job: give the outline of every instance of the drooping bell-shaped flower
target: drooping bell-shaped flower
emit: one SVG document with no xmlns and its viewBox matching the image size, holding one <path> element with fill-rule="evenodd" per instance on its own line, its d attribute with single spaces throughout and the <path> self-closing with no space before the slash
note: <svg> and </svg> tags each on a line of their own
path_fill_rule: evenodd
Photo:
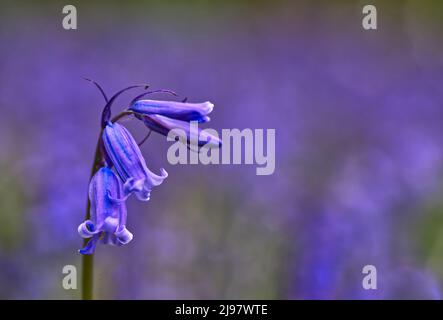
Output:
<svg viewBox="0 0 443 320">
<path fill-rule="evenodd" d="M 165 136 L 172 130 L 177 129 L 179 130 L 173 131 L 179 135 L 179 136 L 184 135 L 183 139 L 189 143 L 198 143 L 198 146 L 219 147 L 222 143 L 218 137 L 211 134 L 195 126 L 191 123 L 174 119 L 169 118 L 161 115 L 137 115 L 138 118 L 143 121 L 146 126 L 150 129 Z"/>
<path fill-rule="evenodd" d="M 214 105 L 208 101 L 201 103 L 192 103 L 172 101 L 144 100 L 136 100 L 129 108 L 129 110 L 142 115 L 151 115 L 156 114 L 183 121 L 188 121 L 207 122 L 211 119 L 207 115 L 212 112 Z"/>
<path fill-rule="evenodd" d="M 135 193 L 138 199 L 144 201 L 149 200 L 152 188 L 161 184 L 168 174 L 162 167 L 160 175 L 156 175 L 148 169 L 146 163 L 136 142 L 127 129 L 120 124 L 108 122 L 104 128 L 102 137 L 104 146 L 108 157 L 120 177 L 123 181 L 125 194 Z"/>
<path fill-rule="evenodd" d="M 78 251 L 82 254 L 92 254 L 98 242 L 120 246 L 129 243 L 133 237 L 132 233 L 128 231 L 126 227 L 127 211 L 125 202 L 126 198 L 123 191 L 123 187 L 121 181 L 109 167 L 102 167 L 95 173 L 90 182 L 89 189 L 90 211 L 90 219 L 79 225 L 78 230 L 81 237 L 86 238 L 91 238 L 85 247 Z"/>
</svg>

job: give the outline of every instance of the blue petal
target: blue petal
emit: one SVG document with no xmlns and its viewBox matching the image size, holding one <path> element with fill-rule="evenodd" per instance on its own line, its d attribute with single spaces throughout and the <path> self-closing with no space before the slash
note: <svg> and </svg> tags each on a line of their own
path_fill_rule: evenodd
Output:
<svg viewBox="0 0 443 320">
<path fill-rule="evenodd" d="M 79 234 L 84 238 L 92 238 L 84 248 L 79 251 L 82 254 L 90 254 L 94 252 L 97 242 L 102 238 L 101 242 L 113 244 L 117 245 L 121 245 L 121 241 L 113 234 L 117 231 L 125 229 L 127 215 L 127 211 L 125 201 L 127 197 L 124 194 L 122 182 L 109 167 L 103 167 L 98 170 L 91 179 L 89 190 L 89 197 L 91 205 L 91 209 L 90 213 L 91 219 L 84 222 L 78 227 Z"/>
<path fill-rule="evenodd" d="M 126 244 L 130 242 L 133 238 L 133 234 L 125 227 L 122 227 L 120 231 L 115 232 L 115 235 L 120 243 L 122 244 Z"/>
<path fill-rule="evenodd" d="M 189 144 L 191 140 L 191 128 L 190 123 L 183 121 L 178 120 L 159 115 L 150 115 L 148 116 L 141 116 L 140 118 L 148 128 L 161 134 L 167 136 L 171 130 L 175 129 L 179 129 L 185 132 L 186 136 L 184 137 Z M 199 138 L 198 145 L 201 146 L 206 145 L 209 147 L 220 147 L 222 144 L 221 140 L 217 137 L 206 132 L 199 128 L 197 132 L 192 132 L 192 134 Z"/>
<path fill-rule="evenodd" d="M 83 238 L 89 238 L 91 237 L 99 231 L 95 229 L 94 223 L 90 220 L 86 220 L 86 221 L 79 225 L 78 230 L 79 235 Z"/>
<path fill-rule="evenodd" d="M 94 235 L 84 248 L 80 249 L 79 252 L 81 254 L 90 254 L 94 253 L 95 248 L 97 243 L 100 238 L 101 234 L 100 233 Z"/>
<path fill-rule="evenodd" d="M 129 195 L 126 195 L 121 198 L 117 198 L 112 196 L 110 192 L 108 192 L 108 197 L 109 199 L 112 203 L 117 205 L 122 204 L 127 200 L 128 196 Z"/>
<path fill-rule="evenodd" d="M 212 112 L 214 105 L 209 101 L 202 103 L 193 103 L 170 101 L 146 100 L 140 100 L 132 104 L 129 109 L 141 115 L 149 115 L 156 114 L 183 121 L 189 121 L 206 122 L 210 120 L 207 115 Z"/>
<path fill-rule="evenodd" d="M 103 231 L 111 233 L 114 233 L 117 229 L 119 225 L 119 218 L 107 217 L 104 222 L 103 227 Z"/>
<path fill-rule="evenodd" d="M 134 192 L 139 200 L 149 200 L 149 194 L 152 188 L 159 185 L 167 176 L 166 170 L 161 169 L 161 175 L 156 175 L 147 168 L 146 163 L 137 144 L 127 129 L 117 123 L 112 124 L 108 124 L 104 130 L 103 135 L 103 141 L 107 153 L 118 174 L 124 182 L 124 193 L 127 195 Z"/>
<path fill-rule="evenodd" d="M 119 206 L 125 206 L 124 202 L 117 203 L 111 199 L 119 199 L 123 197 L 123 189 L 121 181 L 119 179 L 109 167 L 102 167 L 96 172 L 91 180 L 89 188 L 89 198 L 91 206 L 90 214 L 91 220 L 96 230 L 101 230 L 104 222 L 107 217 L 113 217 L 117 218 L 118 213 L 117 210 Z"/>
</svg>

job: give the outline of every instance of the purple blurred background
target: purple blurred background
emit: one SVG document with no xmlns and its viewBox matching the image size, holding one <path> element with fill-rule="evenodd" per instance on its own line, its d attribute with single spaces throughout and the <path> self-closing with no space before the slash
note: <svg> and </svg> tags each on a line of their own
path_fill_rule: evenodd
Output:
<svg viewBox="0 0 443 320">
<path fill-rule="evenodd" d="M 209 127 L 219 130 L 226 128 L 276 128 L 276 171 L 270 176 L 255 176 L 255 165 L 169 165 L 165 154 L 170 144 L 164 137 L 153 133 L 142 149 L 151 170 L 158 173 L 163 166 L 170 175 L 163 184 L 154 190 L 148 204 L 129 199 L 128 227 L 134 234 L 134 241 L 124 247 L 98 246 L 95 258 L 96 297 L 106 299 L 366 299 L 421 298 L 440 299 L 443 281 L 443 89 L 442 1 L 372 1 L 378 8 L 378 31 L 364 31 L 361 26 L 363 1 L 183 1 L 69 2 L 78 9 L 78 29 L 67 31 L 62 28 L 62 2 L 3 1 L 0 16 L 0 299 L 78 299 L 80 291 L 62 289 L 63 265 L 82 266 L 78 251 L 82 242 L 75 229 L 84 220 L 89 173 L 98 134 L 102 97 L 82 76 L 100 81 L 109 95 L 127 85 L 148 82 L 154 88 L 171 88 L 192 102 L 213 101 L 215 107 Z M 370 264 L 378 268 L 378 290 L 362 289 L 362 266 Z M 140 123 L 124 122 L 138 140 L 147 132 Z M 119 99 L 113 111 L 124 108 L 137 92 L 132 92 Z"/>
</svg>

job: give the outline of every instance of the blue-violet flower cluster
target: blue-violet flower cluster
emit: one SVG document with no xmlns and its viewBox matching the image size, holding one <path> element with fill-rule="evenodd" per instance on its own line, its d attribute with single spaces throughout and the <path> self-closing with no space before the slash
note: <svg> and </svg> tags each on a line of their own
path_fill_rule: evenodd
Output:
<svg viewBox="0 0 443 320">
<path fill-rule="evenodd" d="M 82 254 L 93 254 L 97 243 L 109 244 L 119 246 L 129 243 L 133 238 L 132 234 L 126 227 L 127 214 L 126 201 L 130 195 L 134 194 L 140 201 L 149 201 L 152 188 L 159 186 L 168 175 L 165 169 L 160 169 L 160 174 L 156 174 L 149 170 L 138 145 L 130 133 L 123 125 L 111 120 L 111 106 L 117 96 L 125 91 L 140 86 L 131 86 L 120 91 L 108 100 L 105 93 L 98 84 L 94 82 L 102 93 L 107 103 L 102 114 L 102 133 L 99 141 L 100 165 L 92 177 L 89 186 L 89 195 L 90 207 L 89 218 L 77 227 L 81 237 L 90 239 L 84 247 L 78 251 Z M 140 120 L 151 130 L 166 136 L 171 129 L 189 127 L 189 122 L 194 121 L 202 123 L 210 120 L 208 115 L 213 109 L 213 104 L 209 102 L 199 103 L 192 103 L 171 101 L 141 100 L 137 99 L 151 92 L 147 92 L 135 98 L 125 113 L 134 115 Z"/>
</svg>

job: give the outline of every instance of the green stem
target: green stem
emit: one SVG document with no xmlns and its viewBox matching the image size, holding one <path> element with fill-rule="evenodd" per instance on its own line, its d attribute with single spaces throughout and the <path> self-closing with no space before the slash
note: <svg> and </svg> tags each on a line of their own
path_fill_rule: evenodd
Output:
<svg viewBox="0 0 443 320">
<path fill-rule="evenodd" d="M 94 257 L 92 253 L 87 255 L 82 255 L 82 300 L 93 300 L 93 259 Z M 100 139 L 97 144 L 94 159 L 93 165 L 91 171 L 90 179 L 91 179 L 99 167 L 102 162 L 103 157 L 100 146 Z M 85 219 L 86 220 L 90 219 L 90 210 L 91 204 L 88 196 Z M 83 245 L 84 247 L 88 243 L 89 239 L 84 239 Z"/>
<path fill-rule="evenodd" d="M 92 300 L 93 298 L 93 258 L 94 258 L 93 254 L 89 254 L 91 255 L 83 255 L 82 260 L 83 275 L 82 276 L 82 300 Z M 83 245 L 86 245 L 85 241 Z"/>
<path fill-rule="evenodd" d="M 81 298 L 84 300 L 93 300 L 93 270 L 94 254 L 88 254 L 86 255 L 82 255 L 82 287 Z M 101 145 L 100 140 L 101 142 L 102 130 L 99 136 L 95 152 L 94 160 L 91 171 L 90 180 L 97 171 L 103 164 L 103 157 Z M 128 111 L 123 111 L 110 121 L 115 122 L 124 117 L 133 114 L 132 112 Z M 90 208 L 91 206 L 89 196 L 87 202 L 85 220 L 90 219 Z M 89 239 L 84 239 L 83 245 L 84 247 L 88 243 Z"/>
</svg>

